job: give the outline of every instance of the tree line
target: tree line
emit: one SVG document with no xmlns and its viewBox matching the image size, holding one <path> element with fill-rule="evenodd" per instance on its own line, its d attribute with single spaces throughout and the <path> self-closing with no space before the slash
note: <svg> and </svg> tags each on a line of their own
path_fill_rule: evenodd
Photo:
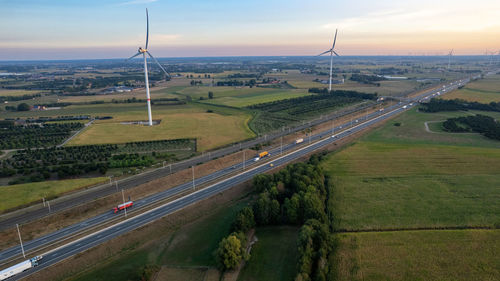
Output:
<svg viewBox="0 0 500 281">
<path fill-rule="evenodd" d="M 255 226 L 268 225 L 301 225 L 297 245 L 299 254 L 297 262 L 297 274 L 295 280 L 299 281 L 318 280 L 330 280 L 329 276 L 333 274 L 333 269 L 328 265 L 337 244 L 333 234 L 335 224 L 332 205 L 333 187 L 329 178 L 323 172 L 319 165 L 322 155 L 313 155 L 307 163 L 300 163 L 289 165 L 284 169 L 272 175 L 257 175 L 253 180 L 253 186 L 259 194 L 257 198 L 251 205 L 244 208 L 237 214 L 232 226 L 232 233 L 221 241 L 215 255 L 218 266 L 223 271 L 230 270 L 236 268 L 242 260 L 249 257 L 245 252 L 246 237 L 245 233 Z"/>
<path fill-rule="evenodd" d="M 481 134 L 491 139 L 500 140 L 500 125 L 493 117 L 478 114 L 478 115 L 454 118 L 450 118 L 443 122 L 443 127 L 445 131 L 452 132 L 476 132 Z"/>
<path fill-rule="evenodd" d="M 6 120 L 0 124 L 1 133 L 0 136 L 0 149 L 15 149 L 24 148 L 47 147 L 59 144 L 70 136 L 71 132 L 82 128 L 83 124 L 78 122 L 64 123 L 55 123 L 57 124 L 46 123 L 42 125 L 35 124 L 23 126 L 19 125 L 14 125 L 14 121 Z"/>
<path fill-rule="evenodd" d="M 0 161 L 0 177 L 15 177 L 8 184 L 13 184 L 37 181 L 42 181 L 50 178 L 61 179 L 79 176 L 94 172 L 104 174 L 111 168 L 144 167 L 160 161 L 175 161 L 180 160 L 171 151 L 177 149 L 189 147 L 195 152 L 196 141 L 192 139 L 179 139 L 175 140 L 164 140 L 140 142 L 134 142 L 123 144 L 116 144 L 94 145 L 62 147 L 52 147 L 41 149 L 26 149 L 17 151 L 12 157 Z"/>
<path fill-rule="evenodd" d="M 377 82 L 387 80 L 387 79 L 382 76 L 374 75 L 366 75 L 353 73 L 349 79 L 353 81 L 360 82 L 360 83 L 373 85 L 380 86 L 380 83 L 375 83 Z"/>
<path fill-rule="evenodd" d="M 476 102 L 472 102 L 464 100 L 458 99 L 449 100 L 432 98 L 428 103 L 423 103 L 421 109 L 422 111 L 432 113 L 443 111 L 461 111 L 466 110 L 493 111 L 500 112 L 500 102 L 491 102 L 488 104 Z"/>
</svg>

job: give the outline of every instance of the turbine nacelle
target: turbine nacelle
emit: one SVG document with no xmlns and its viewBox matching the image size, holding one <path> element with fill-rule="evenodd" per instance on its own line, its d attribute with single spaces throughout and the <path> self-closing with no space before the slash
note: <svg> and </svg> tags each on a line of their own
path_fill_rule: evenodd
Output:
<svg viewBox="0 0 500 281">
<path fill-rule="evenodd" d="M 144 49 L 141 47 L 138 48 L 138 53 L 147 53 L 147 49 Z"/>
</svg>

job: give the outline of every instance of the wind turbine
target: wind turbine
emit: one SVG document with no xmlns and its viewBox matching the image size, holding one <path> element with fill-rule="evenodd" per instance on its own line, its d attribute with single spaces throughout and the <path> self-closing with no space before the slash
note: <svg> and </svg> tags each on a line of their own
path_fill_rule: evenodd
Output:
<svg viewBox="0 0 500 281">
<path fill-rule="evenodd" d="M 154 60 L 155 62 L 167 76 L 170 76 L 167 71 L 163 68 L 156 58 L 152 56 L 148 49 L 149 26 L 149 22 L 148 11 L 146 8 L 147 26 L 146 41 L 145 48 L 140 47 L 138 48 L 138 52 L 134 55 L 127 59 L 127 61 L 132 59 L 142 54 L 143 55 L 144 63 L 144 67 L 145 83 L 147 99 L 148 117 L 148 125 L 151 126 L 153 125 L 152 122 L 151 103 L 149 87 L 148 74 L 147 62 L 147 58 L 146 54 Z"/>
<path fill-rule="evenodd" d="M 453 48 L 448 54 L 448 71 L 450 68 L 451 61 L 451 57 L 453 54 L 453 50 L 454 52 Z"/>
<path fill-rule="evenodd" d="M 334 55 L 339 56 L 335 51 L 334 49 L 336 41 L 337 33 L 337 28 L 336 30 L 334 40 L 331 49 L 328 50 L 318 55 L 319 56 L 321 56 L 325 54 L 330 53 L 330 66 L 329 83 L 329 91 L 331 91 L 332 80 L 332 76 L 333 58 L 333 54 L 336 54 Z"/>
</svg>

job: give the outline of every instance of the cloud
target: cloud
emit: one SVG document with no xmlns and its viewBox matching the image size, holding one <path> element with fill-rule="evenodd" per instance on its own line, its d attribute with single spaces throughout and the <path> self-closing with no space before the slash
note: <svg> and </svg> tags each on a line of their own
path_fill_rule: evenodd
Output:
<svg viewBox="0 0 500 281">
<path fill-rule="evenodd" d="M 159 0 L 132 0 L 130 1 L 123 2 L 119 5 L 129 5 L 142 4 L 146 4 L 156 2 Z"/>
</svg>

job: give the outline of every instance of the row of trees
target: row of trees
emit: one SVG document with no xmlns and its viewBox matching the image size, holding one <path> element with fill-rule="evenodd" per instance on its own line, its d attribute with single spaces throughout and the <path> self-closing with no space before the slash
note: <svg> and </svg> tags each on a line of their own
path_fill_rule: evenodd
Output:
<svg viewBox="0 0 500 281">
<path fill-rule="evenodd" d="M 21 126 L 13 125 L 13 121 L 7 121 L 0 124 L 1 133 L 0 136 L 0 149 L 14 149 L 25 148 L 46 147 L 56 145 L 62 142 L 62 141 L 70 136 L 71 132 L 82 128 L 83 124 L 75 122 L 54 124 L 46 123 L 42 125 L 31 125 Z"/>
<path fill-rule="evenodd" d="M 449 100 L 441 99 L 437 99 L 433 98 L 427 103 L 423 103 L 421 110 L 425 112 L 429 112 L 431 113 L 443 111 L 457 111 L 468 110 L 491 111 L 495 111 L 500 112 L 500 102 L 491 102 L 487 104 L 476 102 L 471 102 L 459 99 Z"/>
<path fill-rule="evenodd" d="M 222 271 L 236 268 L 243 258 L 249 258 L 245 253 L 245 233 L 257 225 L 277 225 L 284 224 L 301 225 L 298 242 L 299 259 L 297 261 L 297 275 L 295 280 L 326 280 L 330 270 L 327 260 L 332 253 L 335 245 L 335 240 L 333 234 L 333 217 L 331 205 L 332 187 L 327 176 L 325 176 L 319 164 L 321 156 L 314 155 L 307 163 L 292 164 L 279 172 L 272 175 L 259 175 L 253 178 L 253 186 L 259 193 L 257 200 L 250 206 L 244 208 L 237 214 L 232 226 L 233 233 L 222 240 L 216 253 L 216 260 Z"/>
<path fill-rule="evenodd" d="M 378 96 L 377 92 L 372 94 L 368 93 L 363 93 L 355 91 L 345 90 L 336 90 L 328 91 L 328 89 L 324 88 L 311 88 L 307 91 L 310 93 L 324 94 L 333 96 L 342 97 L 348 97 L 364 99 L 372 100 L 376 100 Z"/>
<path fill-rule="evenodd" d="M 374 75 L 366 75 L 353 73 L 349 79 L 353 81 L 359 82 L 361 83 L 375 85 L 380 86 L 380 83 L 375 83 L 377 82 L 387 80 L 387 79 L 382 76 Z"/>
<path fill-rule="evenodd" d="M 500 140 L 500 125 L 493 117 L 477 114 L 479 115 L 462 117 L 452 118 L 447 119 L 443 124 L 444 130 L 451 132 L 476 132 L 482 134 L 487 137 L 496 140 Z"/>
<path fill-rule="evenodd" d="M 60 147 L 51 147 L 43 149 L 27 149 L 17 151 L 12 157 L 0 161 L 0 177 L 10 177 L 18 175 L 18 178 L 12 180 L 11 184 L 34 181 L 38 181 L 53 177 L 59 179 L 83 175 L 93 172 L 98 172 L 104 175 L 109 168 L 115 168 L 138 167 L 148 166 L 159 161 L 174 160 L 178 160 L 176 156 L 170 151 L 178 149 L 192 148 L 195 152 L 196 141 L 192 139 L 180 139 L 178 140 L 166 140 L 139 142 L 122 144 L 92 145 L 82 146 Z"/>
</svg>

